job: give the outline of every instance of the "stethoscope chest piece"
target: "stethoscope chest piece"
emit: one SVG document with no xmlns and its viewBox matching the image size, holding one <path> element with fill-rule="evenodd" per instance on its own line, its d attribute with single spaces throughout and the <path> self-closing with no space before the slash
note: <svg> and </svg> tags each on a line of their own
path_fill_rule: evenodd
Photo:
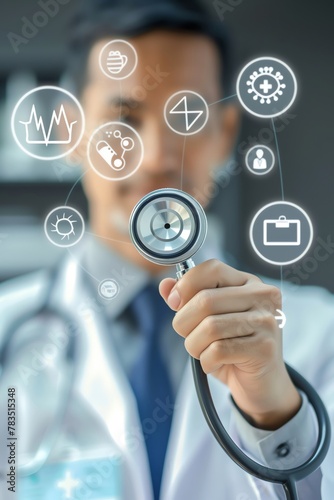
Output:
<svg viewBox="0 0 334 500">
<path fill-rule="evenodd" d="M 138 251 L 147 259 L 157 264 L 170 265 L 179 263 L 188 259 L 197 252 L 204 242 L 207 231 L 207 221 L 205 213 L 201 205 L 190 195 L 177 189 L 167 188 L 153 191 L 142 198 L 135 206 L 130 217 L 129 229 L 131 238 Z"/>
</svg>

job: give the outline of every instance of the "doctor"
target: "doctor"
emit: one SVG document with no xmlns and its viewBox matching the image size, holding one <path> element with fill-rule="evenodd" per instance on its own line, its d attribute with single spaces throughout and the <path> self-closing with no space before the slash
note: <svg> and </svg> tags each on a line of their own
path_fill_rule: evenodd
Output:
<svg viewBox="0 0 334 500">
<path fill-rule="evenodd" d="M 211 171 L 229 157 L 238 129 L 238 112 L 233 105 L 213 106 L 207 126 L 184 144 L 184 138 L 170 131 L 163 120 L 163 107 L 170 95 L 181 89 L 192 89 L 213 103 L 222 98 L 227 77 L 227 53 L 222 30 L 197 2 L 102 1 L 86 2 L 72 31 L 77 53 L 72 68 L 76 74 L 87 123 L 87 136 L 102 123 L 120 119 L 134 127 L 143 139 L 145 154 L 141 168 L 124 182 L 106 182 L 86 164 L 84 143 L 78 153 L 86 170 L 84 186 L 89 202 L 91 232 L 60 265 L 55 280 L 45 271 L 4 284 L 1 291 L 1 339 L 18 315 L 40 311 L 17 329 L 6 350 L 6 367 L 1 380 L 1 408 L 7 408 L 7 387 L 16 387 L 18 415 L 18 463 L 31 465 L 29 475 L 16 477 L 18 499 L 57 499 L 187 500 L 246 500 L 284 498 L 282 488 L 250 478 L 224 454 L 205 423 L 196 397 L 187 353 L 199 359 L 205 372 L 210 374 L 210 383 L 218 412 L 239 445 L 256 460 L 274 467 L 290 468 L 304 462 L 315 446 L 317 430 L 307 398 L 294 387 L 287 373 L 283 359 L 300 371 L 316 387 L 333 416 L 334 406 L 334 298 L 324 290 L 313 287 L 298 288 L 285 284 L 283 298 L 276 282 L 261 279 L 227 264 L 220 250 L 220 221 L 209 220 L 209 237 L 195 259 L 198 264 L 176 284 L 173 269 L 164 269 L 142 258 L 128 237 L 128 221 L 132 208 L 141 197 L 156 188 L 179 187 L 183 154 L 183 189 L 196 197 L 200 193 L 203 206 L 210 204 L 203 187 L 212 182 Z M 135 72 L 120 84 L 105 77 L 99 69 L 98 54 L 106 42 L 115 37 L 128 38 L 136 49 L 140 63 Z M 301 500 L 333 499 L 333 448 L 320 469 L 298 484 Z M 152 377 L 161 382 L 151 397 L 138 391 L 146 362 L 153 365 L 160 364 Z M 97 284 L 108 277 L 117 280 L 120 292 L 112 301 L 101 299 Z M 8 464 L 1 448 L 1 498 L 12 498 L 7 482 Z M 287 318 L 284 339 L 273 314 L 283 308 Z M 155 340 L 152 358 L 144 333 L 153 328 Z M 74 353 L 68 361 L 68 346 L 74 343 Z M 149 322 L 158 308 L 158 321 Z M 70 380 L 70 393 L 66 395 L 66 380 Z M 143 290 L 155 290 L 147 299 Z M 41 310 L 47 299 L 48 307 Z"/>
</svg>

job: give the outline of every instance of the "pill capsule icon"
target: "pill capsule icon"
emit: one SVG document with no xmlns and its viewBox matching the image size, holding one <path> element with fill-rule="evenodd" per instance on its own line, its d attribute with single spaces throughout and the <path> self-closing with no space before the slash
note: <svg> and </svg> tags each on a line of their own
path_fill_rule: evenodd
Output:
<svg viewBox="0 0 334 500">
<path fill-rule="evenodd" d="M 125 167 L 125 162 L 123 158 L 118 156 L 114 150 L 105 140 L 102 140 L 98 142 L 96 146 L 96 150 L 98 153 L 104 160 L 109 166 L 115 170 L 120 170 Z"/>
</svg>

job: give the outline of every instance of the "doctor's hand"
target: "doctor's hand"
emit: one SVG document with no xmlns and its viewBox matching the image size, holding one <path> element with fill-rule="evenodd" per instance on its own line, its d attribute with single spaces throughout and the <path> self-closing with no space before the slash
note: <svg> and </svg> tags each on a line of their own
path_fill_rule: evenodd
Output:
<svg viewBox="0 0 334 500">
<path fill-rule="evenodd" d="M 199 360 L 205 373 L 213 375 L 227 385 L 237 406 L 247 415 L 249 420 L 254 426 L 264 429 L 277 429 L 293 417 L 301 407 L 301 397 L 290 379 L 282 357 L 282 333 L 275 318 L 276 309 L 281 309 L 281 294 L 278 288 L 265 284 L 257 277 L 251 274 L 239 271 L 213 258 L 187 271 L 180 281 L 170 278 L 163 279 L 159 286 L 160 293 L 172 310 L 177 311 L 173 320 L 173 327 L 178 334 L 185 338 L 185 347 L 191 356 Z"/>
</svg>

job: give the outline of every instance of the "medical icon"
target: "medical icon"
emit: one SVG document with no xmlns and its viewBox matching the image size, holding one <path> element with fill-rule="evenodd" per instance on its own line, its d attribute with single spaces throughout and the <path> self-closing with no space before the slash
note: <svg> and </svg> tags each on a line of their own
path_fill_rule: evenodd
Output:
<svg viewBox="0 0 334 500">
<path fill-rule="evenodd" d="M 269 204 L 259 210 L 253 218 L 250 228 L 250 238 L 254 251 L 265 261 L 277 265 L 287 265 L 295 262 L 304 256 L 310 247 L 313 239 L 313 228 L 311 220 L 305 211 L 300 207 L 294 203 L 282 201 L 278 201 Z"/>
<path fill-rule="evenodd" d="M 143 145 L 140 137 L 136 131 L 131 127 L 121 122 L 109 122 L 94 131 L 88 143 L 87 150 L 88 161 L 97 174 L 106 179 L 111 180 L 120 180 L 126 178 L 134 173 L 139 167 L 142 161 L 143 155 Z"/>
<path fill-rule="evenodd" d="M 300 220 L 296 219 L 288 220 L 285 215 L 281 215 L 278 219 L 267 219 L 263 221 L 263 241 L 264 245 L 269 246 L 289 246 L 294 245 L 299 246 L 301 242 L 300 225 Z"/>
<path fill-rule="evenodd" d="M 45 160 L 54 160 L 65 156 L 75 149 L 81 140 L 85 126 L 84 114 L 80 103 L 72 94 L 65 90 L 54 86 L 42 86 L 29 91 L 20 98 L 13 110 L 11 121 L 11 126 L 14 139 L 20 148 L 27 154 L 35 158 Z"/>
<path fill-rule="evenodd" d="M 125 54 L 121 54 L 120 51 L 110 51 L 108 55 L 107 61 L 107 65 L 108 71 L 112 74 L 116 74 L 120 73 L 125 66 L 128 60 L 128 58 Z"/>
<path fill-rule="evenodd" d="M 272 57 L 262 57 L 254 60 L 247 64 L 241 71 L 237 80 L 237 95 L 243 107 L 253 115 L 261 117 L 274 117 L 283 113 L 291 106 L 295 99 L 297 90 L 297 84 L 295 76 L 290 67 L 284 62 Z"/>
<path fill-rule="evenodd" d="M 65 206 L 54 208 L 47 216 L 44 223 L 44 230 L 46 235 L 50 242 L 59 247 L 69 247 L 74 245 L 80 241 L 84 233 L 85 227 L 84 221 L 80 213 L 75 208 Z"/>
<path fill-rule="evenodd" d="M 279 328 L 282 329 L 283 329 L 286 323 L 286 316 L 283 311 L 279 310 L 281 309 L 276 309 L 276 311 L 278 314 L 275 318 L 279 324 L 278 325 Z"/>
<path fill-rule="evenodd" d="M 17 500 L 77 500 L 81 499 L 100 500 L 116 500 L 122 498 L 123 476 L 120 461 L 121 457 L 118 450 L 114 444 L 109 445 L 109 454 L 93 456 L 83 453 L 82 448 L 78 456 L 78 448 L 72 453 L 73 448 L 69 445 L 63 448 L 62 460 L 46 463 L 36 471 L 37 465 L 32 472 L 25 473 L 19 468 L 18 475 L 20 482 L 20 490 L 22 494 L 17 495 Z M 82 435 L 85 435 L 85 428 L 82 428 Z M 57 404 L 62 405 L 61 400 Z M 68 383 L 73 382 L 69 379 Z M 52 390 L 52 384 L 49 389 Z"/>
<path fill-rule="evenodd" d="M 57 214 L 57 219 L 55 223 L 51 223 L 51 225 L 55 228 L 50 231 L 55 232 L 62 237 L 62 240 L 67 237 L 67 239 L 69 239 L 71 234 L 75 235 L 74 226 L 77 221 L 78 220 L 71 220 L 73 216 L 73 214 L 66 216 L 64 212 L 60 218 Z"/>
<path fill-rule="evenodd" d="M 106 279 L 101 282 L 98 289 L 100 296 L 105 299 L 110 300 L 114 298 L 118 295 L 119 291 L 119 286 L 117 282 L 115 280 L 111 279 Z"/>
<path fill-rule="evenodd" d="M 127 137 L 123 138 L 119 130 L 114 130 L 116 131 L 107 134 L 109 139 L 112 133 L 115 139 L 119 140 L 121 149 L 122 149 L 121 156 L 119 156 L 109 143 L 104 140 L 99 141 L 96 146 L 96 150 L 109 166 L 115 170 L 119 170 L 123 169 L 126 165 L 126 161 L 124 157 L 125 153 L 132 150 L 135 144 L 133 139 L 131 137 Z"/>
<path fill-rule="evenodd" d="M 44 144 L 46 147 L 50 144 L 69 144 L 72 140 L 72 126 L 78 122 L 76 120 L 69 123 L 69 122 L 62 103 L 58 113 L 54 108 L 53 110 L 47 133 L 42 116 L 37 116 L 35 105 L 32 106 L 30 116 L 28 122 L 20 121 L 25 127 L 26 139 L 27 144 Z M 53 140 L 51 136 L 57 126 L 58 128 L 63 120 L 66 131 L 64 139 L 57 139 L 55 134 Z"/>
<path fill-rule="evenodd" d="M 264 154 L 263 149 L 258 148 L 256 151 L 256 157 L 253 161 L 253 169 L 255 170 L 266 169 L 267 167 L 267 161 L 263 156 Z"/>
<path fill-rule="evenodd" d="M 196 93 L 188 90 L 175 93 L 167 100 L 164 111 L 165 120 L 168 126 L 175 132 L 182 135 L 191 135 L 201 131 L 207 122 L 209 116 L 209 112 L 207 104 L 203 97 Z"/>
<path fill-rule="evenodd" d="M 249 149 L 246 155 L 245 162 L 248 169 L 253 173 L 257 175 L 263 175 L 271 171 L 274 166 L 275 162 L 275 157 L 273 151 L 268 147 L 264 145 L 256 145 Z"/>
<path fill-rule="evenodd" d="M 80 484 L 79 480 L 73 478 L 70 471 L 67 470 L 65 476 L 66 477 L 62 480 L 57 482 L 57 486 L 59 489 L 63 489 L 64 491 L 65 498 L 69 498 L 67 499 L 73 498 L 72 494 L 74 489 Z"/>
<path fill-rule="evenodd" d="M 117 39 L 109 42 L 100 50 L 99 61 L 100 69 L 108 78 L 121 80 L 131 75 L 135 70 L 138 61 L 137 54 L 133 46 L 128 41 Z"/>
<path fill-rule="evenodd" d="M 193 126 L 198 119 L 203 113 L 203 110 L 196 110 L 192 111 L 188 110 L 188 105 L 187 96 L 183 96 L 180 100 L 169 112 L 171 114 L 183 114 L 185 119 L 186 129 L 186 131 L 189 131 Z"/>
<path fill-rule="evenodd" d="M 283 91 L 286 87 L 285 83 L 281 82 L 284 78 L 282 74 L 278 71 L 274 72 L 274 68 L 266 66 L 264 67 L 260 66 L 258 71 L 254 71 L 250 76 L 246 83 L 250 88 L 248 89 L 248 93 L 253 94 L 253 100 L 259 100 L 261 104 L 265 103 L 270 104 L 273 100 L 278 102 L 279 96 L 283 96 Z"/>
</svg>

